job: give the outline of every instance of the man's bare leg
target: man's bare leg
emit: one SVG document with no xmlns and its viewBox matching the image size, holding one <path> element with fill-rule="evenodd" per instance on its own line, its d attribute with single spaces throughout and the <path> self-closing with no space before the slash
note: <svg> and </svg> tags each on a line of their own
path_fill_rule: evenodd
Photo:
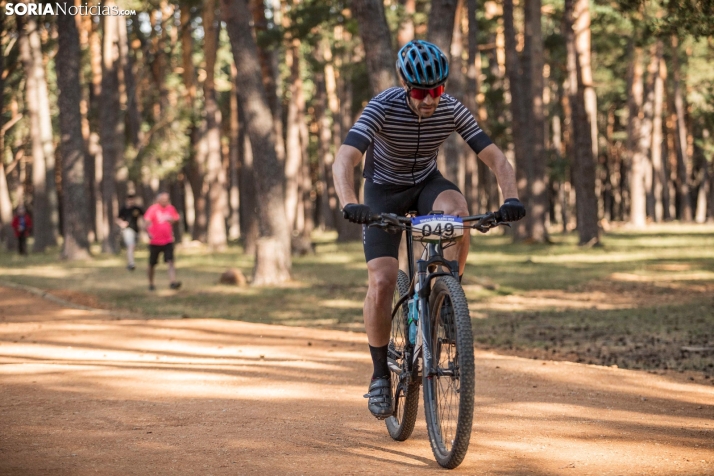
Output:
<svg viewBox="0 0 714 476">
<path fill-rule="evenodd" d="M 469 215 L 466 200 L 462 194 L 454 190 L 446 190 L 438 195 L 432 207 L 435 210 L 443 210 L 445 214 L 461 216 L 462 217 Z M 444 251 L 445 258 L 452 260 L 458 260 L 459 264 L 459 276 L 463 275 L 469 250 L 470 238 L 469 230 L 464 230 L 464 237 L 459 240 L 455 246 L 448 248 Z"/>
<path fill-rule="evenodd" d="M 370 260 L 367 264 L 369 277 L 369 286 L 364 305 L 364 317 L 365 327 L 368 337 L 370 353 L 373 361 L 373 372 L 368 394 L 368 408 L 375 417 L 382 419 L 387 418 L 393 412 L 389 368 L 387 364 L 388 356 L 388 348 L 391 326 L 391 306 L 398 273 L 398 260 L 392 257 L 381 257 Z"/>
<path fill-rule="evenodd" d="M 374 347 L 381 347 L 388 344 L 391 330 L 391 309 L 393 294 L 396 284 L 398 268 L 398 260 L 391 257 L 381 257 L 370 260 L 367 264 L 369 276 L 369 283 L 368 292 L 364 304 L 364 322 L 369 344 Z"/>
<path fill-rule="evenodd" d="M 127 245 L 127 257 L 128 265 L 132 267 L 135 265 L 135 261 L 134 256 L 135 245 Z"/>
<path fill-rule="evenodd" d="M 167 262 L 168 268 L 168 274 L 169 282 L 172 283 L 176 282 L 176 274 L 174 262 L 173 260 Z"/>
</svg>

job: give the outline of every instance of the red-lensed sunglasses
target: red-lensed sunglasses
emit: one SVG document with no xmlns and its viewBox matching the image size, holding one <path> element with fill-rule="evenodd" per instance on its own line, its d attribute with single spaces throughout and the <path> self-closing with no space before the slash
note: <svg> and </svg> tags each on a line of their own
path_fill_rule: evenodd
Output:
<svg viewBox="0 0 714 476">
<path fill-rule="evenodd" d="M 410 97 L 419 100 L 423 100 L 428 94 L 433 98 L 437 98 L 441 96 L 444 92 L 444 85 L 441 85 L 431 89 L 410 89 L 409 92 Z"/>
</svg>

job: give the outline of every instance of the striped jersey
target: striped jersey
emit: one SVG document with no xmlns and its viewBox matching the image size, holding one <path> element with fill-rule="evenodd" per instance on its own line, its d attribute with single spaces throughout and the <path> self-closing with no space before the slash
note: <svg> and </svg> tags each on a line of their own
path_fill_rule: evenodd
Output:
<svg viewBox="0 0 714 476">
<path fill-rule="evenodd" d="M 431 117 L 419 119 L 409 106 L 406 92 L 403 88 L 393 87 L 382 92 L 371 100 L 345 138 L 344 144 L 352 146 L 367 154 L 363 175 L 367 179 L 379 184 L 414 185 L 426 179 L 437 167 L 437 156 L 439 148 L 454 131 L 458 132 L 477 154 L 493 142 L 480 127 L 468 109 L 451 95 L 443 94 L 437 107 Z"/>
</svg>

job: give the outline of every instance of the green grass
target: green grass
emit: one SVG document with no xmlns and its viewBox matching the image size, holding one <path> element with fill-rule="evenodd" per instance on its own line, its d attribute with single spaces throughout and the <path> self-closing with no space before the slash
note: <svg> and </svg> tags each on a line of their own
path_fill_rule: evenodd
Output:
<svg viewBox="0 0 714 476">
<path fill-rule="evenodd" d="M 499 349 L 534 357 L 562 358 L 575 361 L 632 368 L 695 370 L 714 376 L 714 352 L 688 352 L 681 347 L 714 347 L 714 226 L 684 226 L 670 225 L 643 232 L 615 231 L 603 237 L 603 247 L 588 249 L 577 247 L 575 235 L 554 235 L 552 245 L 513 245 L 505 235 L 474 235 L 464 282 L 473 318 L 475 341 L 479 347 Z M 57 250 L 24 258 L 6 253 L 0 254 L 0 279 L 54 291 L 59 295 L 78 302 L 131 311 L 152 317 L 169 316 L 234 319 L 255 322 L 362 330 L 361 308 L 366 290 L 366 268 L 360 243 L 337 244 L 331 234 L 316 235 L 316 255 L 293 258 L 293 283 L 279 288 L 241 288 L 217 284 L 220 273 L 232 266 L 249 276 L 254 262 L 235 244 L 222 253 L 211 253 L 202 248 L 184 248 L 177 251 L 178 274 L 185 287 L 179 292 L 169 291 L 163 263 L 157 269 L 157 293 L 148 293 L 145 272 L 148 253 L 144 247 L 137 252 L 137 271 L 125 271 L 123 257 L 99 255 L 89 262 L 71 263 L 57 261 Z"/>
</svg>

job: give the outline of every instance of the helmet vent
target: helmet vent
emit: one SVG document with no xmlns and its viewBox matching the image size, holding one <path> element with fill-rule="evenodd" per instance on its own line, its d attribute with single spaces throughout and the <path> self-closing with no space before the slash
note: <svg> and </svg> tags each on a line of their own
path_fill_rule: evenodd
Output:
<svg viewBox="0 0 714 476">
<path fill-rule="evenodd" d="M 402 47 L 399 52 L 396 66 L 400 74 L 409 87 L 424 88 L 432 88 L 444 84 L 449 76 L 449 69 L 448 60 L 442 51 L 435 44 L 420 40 L 414 40 Z"/>
</svg>

